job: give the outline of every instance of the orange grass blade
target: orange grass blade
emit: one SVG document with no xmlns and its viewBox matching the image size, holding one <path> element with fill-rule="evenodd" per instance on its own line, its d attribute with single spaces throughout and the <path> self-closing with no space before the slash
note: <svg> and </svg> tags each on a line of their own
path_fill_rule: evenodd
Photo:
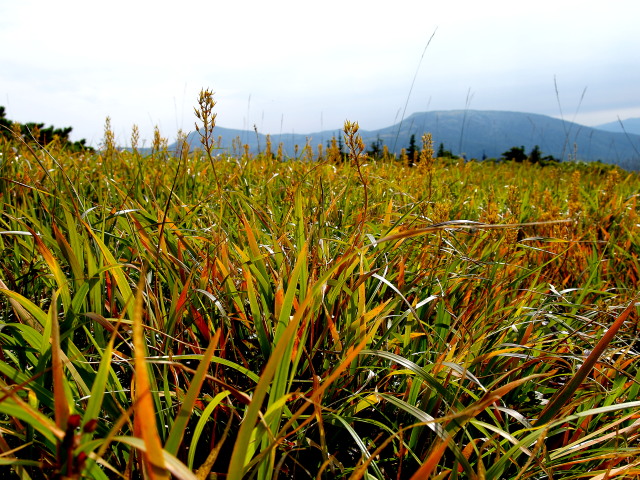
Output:
<svg viewBox="0 0 640 480">
<path fill-rule="evenodd" d="M 440 440 L 438 445 L 432 451 L 429 456 L 421 466 L 412 476 L 410 480 L 423 480 L 428 478 L 436 467 L 442 456 L 446 450 L 448 445 L 448 440 Z"/>
<path fill-rule="evenodd" d="M 135 376 L 134 417 L 135 430 L 141 435 L 145 445 L 145 450 L 143 454 L 143 460 L 150 480 L 161 480 L 170 478 L 169 473 L 166 468 L 164 454 L 160 437 L 157 430 L 155 410 L 151 392 L 146 360 L 146 347 L 144 338 L 143 315 L 143 291 L 145 275 L 143 270 L 134 302 L 133 335 Z"/>
<path fill-rule="evenodd" d="M 57 427 L 64 431 L 67 427 L 67 423 L 70 411 L 68 402 L 66 398 L 64 384 L 64 374 L 60 343 L 60 335 L 57 306 L 57 299 L 58 295 L 56 291 L 53 297 L 50 309 L 49 317 L 51 322 L 51 349 L 52 365 L 53 387 L 54 403 L 55 419 Z"/>
</svg>

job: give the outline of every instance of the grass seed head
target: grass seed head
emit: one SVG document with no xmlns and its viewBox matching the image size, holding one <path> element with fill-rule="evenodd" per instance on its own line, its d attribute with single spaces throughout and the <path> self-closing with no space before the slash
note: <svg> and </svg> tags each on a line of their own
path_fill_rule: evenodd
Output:
<svg viewBox="0 0 640 480">
<path fill-rule="evenodd" d="M 132 127 L 131 138 L 131 148 L 134 153 L 138 153 L 139 135 L 139 129 L 138 127 L 135 123 Z"/>
<path fill-rule="evenodd" d="M 105 121 L 103 141 L 102 142 L 102 148 L 103 154 L 105 159 L 109 160 L 113 160 L 116 151 L 115 136 L 111 126 L 111 119 L 107 116 Z"/>
<path fill-rule="evenodd" d="M 215 147 L 215 143 L 213 135 L 214 128 L 216 124 L 216 118 L 217 114 L 213 112 L 216 103 L 213 97 L 214 93 L 208 89 L 202 89 L 199 94 L 198 99 L 198 107 L 194 108 L 194 112 L 197 119 L 201 121 L 201 127 L 196 123 L 195 127 L 201 138 L 201 142 L 204 147 L 206 152 L 210 156 L 212 151 Z"/>
</svg>

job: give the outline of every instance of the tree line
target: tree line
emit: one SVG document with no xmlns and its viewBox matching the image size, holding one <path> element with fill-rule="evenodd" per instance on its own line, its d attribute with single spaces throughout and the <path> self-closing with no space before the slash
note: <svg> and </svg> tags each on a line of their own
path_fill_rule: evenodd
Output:
<svg viewBox="0 0 640 480">
<path fill-rule="evenodd" d="M 92 147 L 86 145 L 86 140 L 72 141 L 70 135 L 72 131 L 72 127 L 57 128 L 53 126 L 46 127 L 44 123 L 37 123 L 33 122 L 21 123 L 10 120 L 6 116 L 6 110 L 4 106 L 0 106 L 0 138 L 10 140 L 19 137 L 25 141 L 30 142 L 34 141 L 40 145 L 45 147 L 55 141 L 59 142 L 61 147 L 73 151 L 93 151 Z"/>
<path fill-rule="evenodd" d="M 486 160 L 513 161 L 518 163 L 527 162 L 544 165 L 560 162 L 559 159 L 551 155 L 544 155 L 539 146 L 535 145 L 528 154 L 523 146 L 515 146 L 502 153 L 499 159 L 490 159 L 483 155 L 482 160 Z M 417 163 L 420 150 L 416 142 L 416 134 L 411 134 L 407 147 L 401 149 L 400 159 L 404 159 L 410 166 Z M 379 136 L 375 141 L 371 143 L 366 151 L 367 156 L 377 160 L 389 158 L 389 153 L 382 139 Z M 334 137 L 327 142 L 328 149 L 334 148 L 339 155 L 339 158 L 346 159 L 347 155 L 340 135 L 337 139 Z M 450 150 L 446 149 L 444 143 L 440 143 L 434 157 L 454 160 L 462 158 L 466 160 L 465 156 L 455 155 Z"/>
</svg>

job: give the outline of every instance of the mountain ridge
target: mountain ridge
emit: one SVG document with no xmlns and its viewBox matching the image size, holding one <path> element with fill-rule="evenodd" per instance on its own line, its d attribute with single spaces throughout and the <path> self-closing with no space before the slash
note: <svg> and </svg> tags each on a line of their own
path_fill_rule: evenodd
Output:
<svg viewBox="0 0 640 480">
<path fill-rule="evenodd" d="M 595 128 L 611 132 L 625 133 L 629 134 L 640 135 L 640 118 L 629 118 L 625 120 L 619 120 L 612 122 L 607 123 L 596 126 Z"/>
<path fill-rule="evenodd" d="M 414 113 L 400 122 L 390 126 L 374 130 L 361 129 L 360 133 L 367 147 L 379 140 L 396 154 L 409 145 L 411 135 L 415 135 L 417 146 L 420 147 L 422 133 L 432 133 L 435 149 L 442 143 L 445 149 L 469 159 L 500 158 L 501 154 L 515 146 L 524 147 L 527 152 L 537 145 L 545 155 L 551 155 L 564 161 L 574 159 L 586 161 L 599 161 L 618 165 L 629 170 L 640 170 L 640 135 L 627 132 L 609 131 L 534 113 L 490 110 L 440 110 Z M 286 156 L 295 157 L 295 144 L 301 152 L 308 138 L 315 152 L 319 142 L 325 147 L 332 136 L 342 135 L 341 129 L 302 134 L 271 134 L 273 152 L 281 142 Z M 239 154 L 238 136 L 242 145 L 247 144 L 253 152 L 265 149 L 267 135 L 253 131 L 215 127 L 214 137 L 222 139 L 222 150 Z M 199 135 L 195 132 L 188 134 L 188 142 L 193 149 L 200 146 Z"/>
</svg>

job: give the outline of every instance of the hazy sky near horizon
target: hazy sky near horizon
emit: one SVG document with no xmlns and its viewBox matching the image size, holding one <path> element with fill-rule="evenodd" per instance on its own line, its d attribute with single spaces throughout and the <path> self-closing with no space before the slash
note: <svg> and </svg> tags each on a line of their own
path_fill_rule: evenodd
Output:
<svg viewBox="0 0 640 480">
<path fill-rule="evenodd" d="M 42 1 L 35 0 L 2 1 L 0 5 L 0 101 L 11 120 L 44 122 L 58 127 L 73 126 L 73 139 L 86 138 L 93 146 L 100 143 L 106 116 L 110 116 L 118 143 L 128 145 L 132 124 L 137 124 L 148 146 L 155 124 L 172 142 L 178 129 L 194 130 L 193 110 L 201 87 L 215 91 L 218 126 L 259 130 L 265 133 L 308 133 L 341 128 L 345 119 L 357 121 L 368 131 L 398 123 L 407 104 L 406 115 L 427 110 L 475 109 L 520 111 L 544 114 L 592 125 L 640 116 L 640 35 L 637 24 L 640 13 L 638 0 L 607 2 L 563 0 L 523 2 L 509 0 L 459 1 L 341 1 L 305 2 L 289 0 L 221 2 L 217 1 L 113 0 L 109 3 L 83 0 Z"/>
</svg>

